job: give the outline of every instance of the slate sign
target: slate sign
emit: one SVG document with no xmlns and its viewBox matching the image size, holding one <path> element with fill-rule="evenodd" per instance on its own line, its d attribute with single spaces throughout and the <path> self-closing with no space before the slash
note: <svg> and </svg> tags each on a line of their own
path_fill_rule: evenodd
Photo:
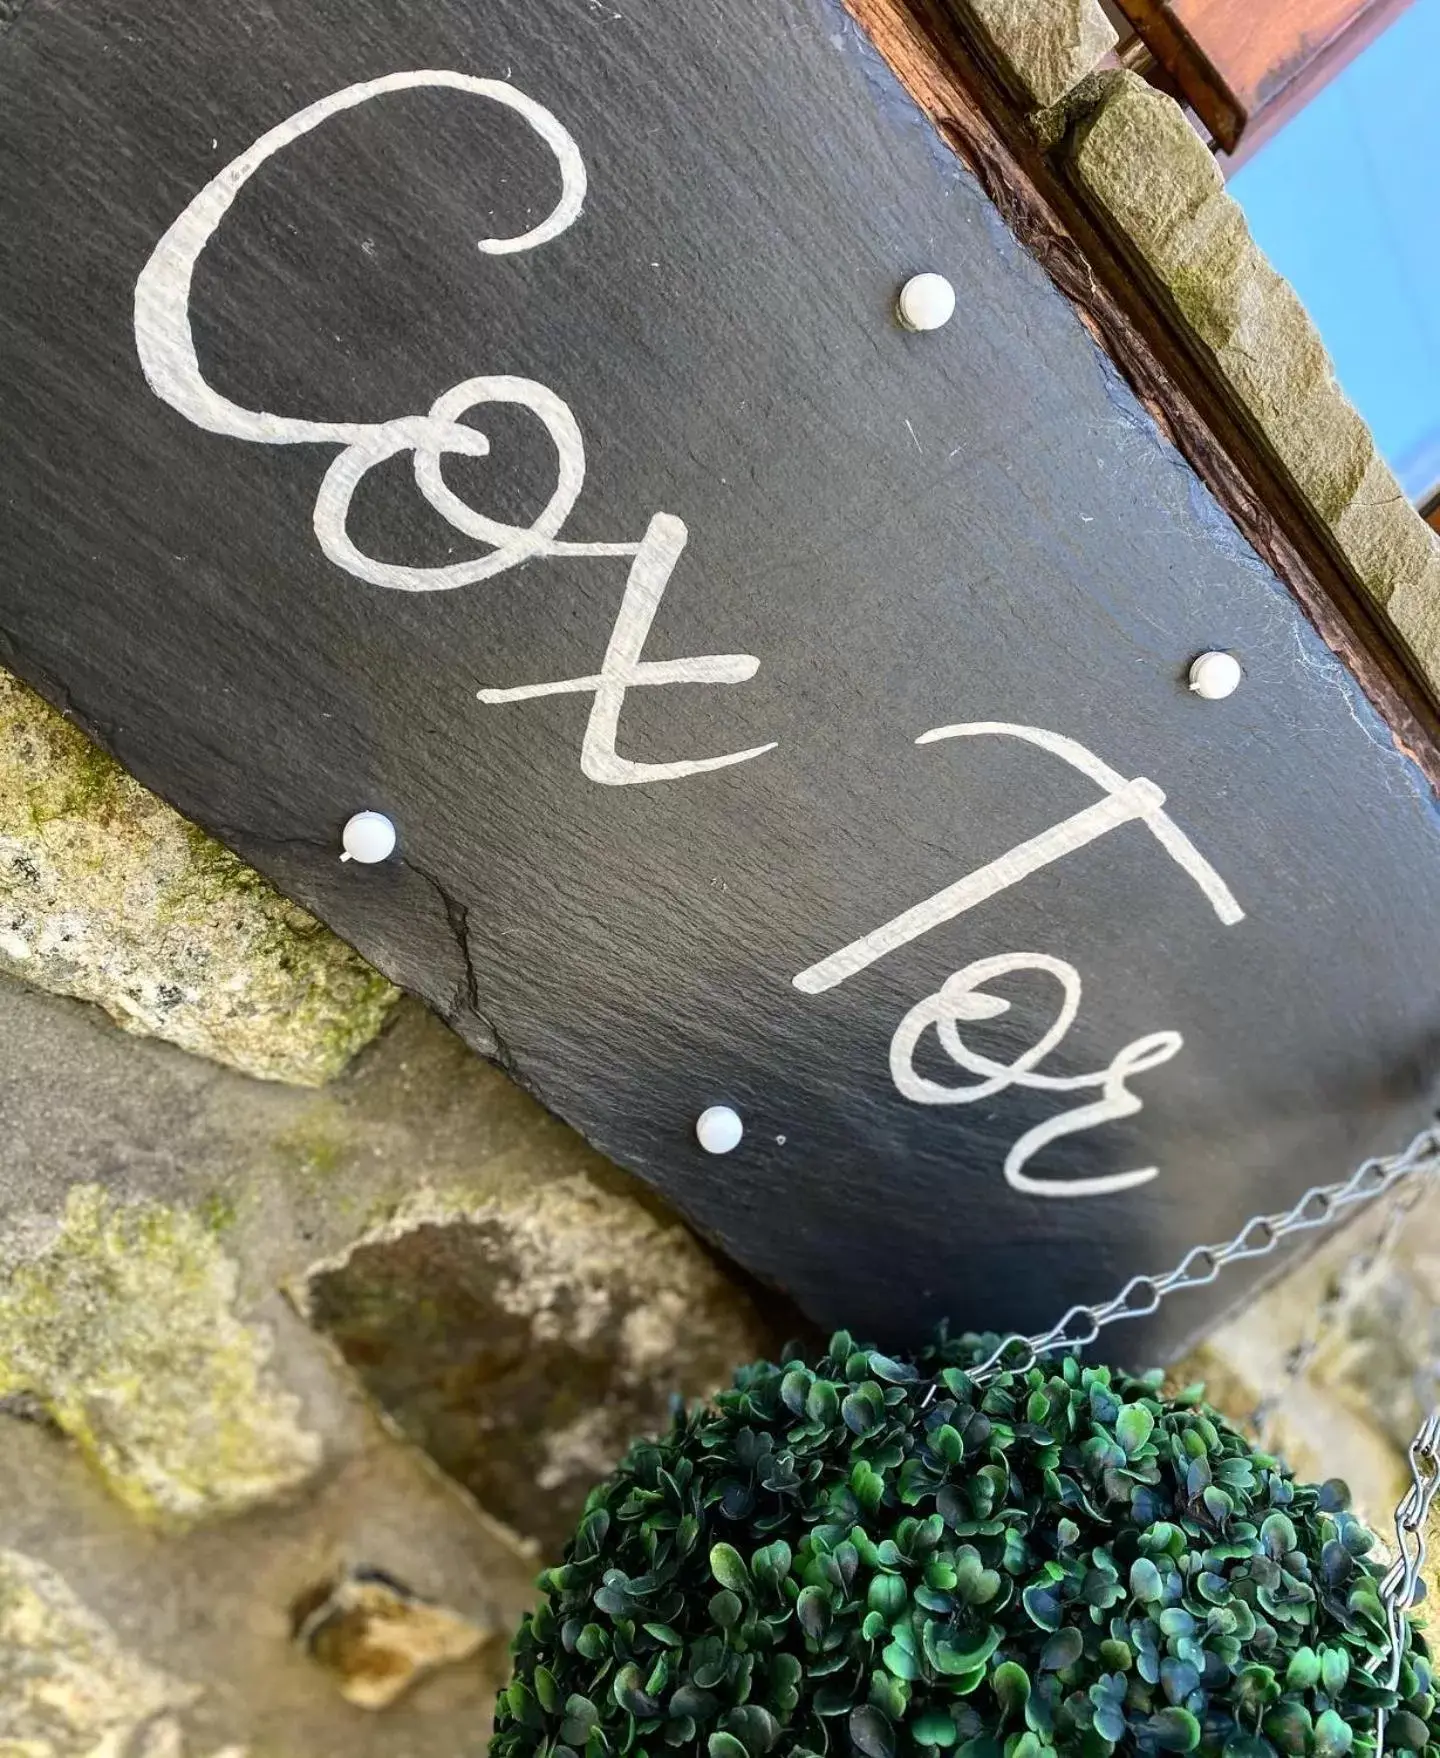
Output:
<svg viewBox="0 0 1440 1758">
<path fill-rule="evenodd" d="M 1429 1093 L 1440 1017 L 1440 827 L 1427 789 L 1270 574 L 1155 430 L 1062 301 L 836 4 L 737 0 L 271 0 L 32 0 L 0 42 L 0 246 L 4 262 L 0 656 L 94 730 L 136 773 L 266 871 L 749 1267 L 828 1320 L 897 1344 L 948 1314 L 957 1324 L 1035 1327 L 1405 1139 Z M 955 320 L 923 336 L 894 322 L 896 287 L 921 268 L 954 282 Z M 1123 1348 L 1163 1356 L 1244 1291 L 1233 1280 L 1170 1310 Z M 340 825 L 363 806 L 396 820 L 399 855 L 370 869 L 337 860 Z M 1215 647 L 1241 657 L 1243 687 L 1222 704 L 1186 692 L 1189 661 Z M 709 1104 L 733 1105 L 746 1134 L 725 1158 L 700 1151 L 693 1124 Z"/>
</svg>

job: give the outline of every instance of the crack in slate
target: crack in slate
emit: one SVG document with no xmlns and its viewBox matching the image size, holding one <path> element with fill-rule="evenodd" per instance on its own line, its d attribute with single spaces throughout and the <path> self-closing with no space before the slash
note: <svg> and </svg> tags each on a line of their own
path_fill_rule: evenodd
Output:
<svg viewBox="0 0 1440 1758">
<path fill-rule="evenodd" d="M 497 1049 L 491 1054 L 510 1072 L 508 1053 L 499 1052 L 500 1035 L 481 1009 L 479 979 L 470 945 L 469 928 L 469 908 L 452 895 L 444 884 L 431 872 L 408 859 L 402 859 L 401 864 L 427 882 L 440 900 L 451 936 L 462 960 L 464 975 L 457 987 L 456 1005 L 467 1010 L 483 1025 Z"/>
</svg>

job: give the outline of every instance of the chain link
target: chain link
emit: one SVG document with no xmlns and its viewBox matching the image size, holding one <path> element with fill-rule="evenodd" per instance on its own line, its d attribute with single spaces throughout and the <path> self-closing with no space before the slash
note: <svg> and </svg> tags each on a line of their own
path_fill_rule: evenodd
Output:
<svg viewBox="0 0 1440 1758">
<path fill-rule="evenodd" d="M 1016 1333 L 1007 1337 L 967 1376 L 980 1385 L 1000 1371 L 1026 1372 L 1044 1353 L 1086 1347 L 1112 1324 L 1153 1314 L 1165 1299 L 1174 1293 L 1210 1285 L 1230 1263 L 1269 1256 L 1287 1237 L 1332 1225 L 1355 1207 L 1382 1196 L 1407 1177 L 1440 1172 L 1440 1129 L 1432 1127 L 1424 1131 L 1398 1156 L 1369 1158 L 1343 1183 L 1312 1187 L 1287 1211 L 1252 1217 L 1234 1238 L 1221 1244 L 1193 1247 L 1175 1268 L 1162 1274 L 1135 1276 L 1109 1301 L 1095 1305 L 1074 1305 L 1050 1330 L 1029 1337 Z"/>
<path fill-rule="evenodd" d="M 1424 1130 L 1399 1155 L 1368 1159 L 1344 1182 L 1309 1189 L 1290 1210 L 1251 1218 L 1234 1238 L 1221 1244 L 1193 1248 L 1173 1269 L 1162 1274 L 1134 1277 L 1109 1302 L 1073 1306 L 1052 1329 L 1032 1336 L 1010 1334 L 967 1377 L 982 1385 L 1002 1371 L 1026 1372 L 1048 1352 L 1085 1348 L 1112 1324 L 1153 1314 L 1170 1294 L 1210 1285 L 1230 1263 L 1269 1256 L 1287 1237 L 1331 1226 L 1356 1207 L 1381 1197 L 1411 1178 L 1416 1184 L 1398 1199 L 1382 1235 L 1382 1244 L 1366 1256 L 1367 1268 L 1384 1244 L 1391 1243 L 1418 1196 L 1423 1177 L 1440 1172 L 1440 1127 Z M 1394 1515 L 1398 1555 L 1382 1579 L 1379 1591 L 1387 1622 L 1386 1687 L 1398 1689 L 1405 1644 L 1405 1616 L 1414 1602 L 1426 1556 L 1424 1528 L 1440 1485 L 1440 1411 L 1439 1407 L 1426 1418 L 1408 1450 L 1412 1482 Z M 1375 1758 L 1384 1758 L 1386 1711 L 1377 1712 Z M 1302 1365 L 1315 1350 L 1302 1344 L 1297 1353 Z"/>
<path fill-rule="evenodd" d="M 1427 1553 L 1425 1528 L 1435 1496 L 1440 1489 L 1440 1409 L 1435 1409 L 1425 1419 L 1408 1449 L 1412 1482 L 1394 1513 L 1397 1556 L 1382 1580 L 1379 1592 L 1386 1615 L 1389 1645 L 1386 1687 L 1393 1691 L 1398 1688 L 1404 1653 L 1405 1615 L 1415 1601 Z M 1384 1758 L 1387 1712 L 1383 1707 L 1377 1712 L 1376 1758 Z"/>
</svg>

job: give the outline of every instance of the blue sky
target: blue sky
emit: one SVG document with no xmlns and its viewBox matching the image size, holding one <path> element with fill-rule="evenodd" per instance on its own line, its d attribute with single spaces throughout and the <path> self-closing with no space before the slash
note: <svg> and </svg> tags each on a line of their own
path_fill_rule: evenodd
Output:
<svg viewBox="0 0 1440 1758">
<path fill-rule="evenodd" d="M 1409 494 L 1417 498 L 1440 485 L 1440 0 L 1419 0 L 1231 179 L 1230 189 L 1246 209 L 1254 235 L 1273 263 L 1295 286 L 1330 349 L 1341 382 L 1366 419 Z"/>
</svg>

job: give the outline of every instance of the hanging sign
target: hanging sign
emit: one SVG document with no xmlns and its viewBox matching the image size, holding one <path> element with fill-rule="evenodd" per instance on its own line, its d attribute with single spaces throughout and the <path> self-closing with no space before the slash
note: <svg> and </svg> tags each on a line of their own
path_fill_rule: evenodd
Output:
<svg viewBox="0 0 1440 1758">
<path fill-rule="evenodd" d="M 0 636 L 5 660 L 80 715 L 138 775 L 257 864 L 753 1271 L 826 1319 L 899 1343 L 935 1323 L 1031 1328 L 1397 1142 L 1420 1112 L 1440 1021 L 1440 828 L 1427 790 L 1287 596 L 1151 424 L 1076 319 L 837 5 L 625 0 L 282 0 L 262 13 L 191 0 L 32 4 L 0 39 L 0 205 L 6 315 Z M 921 270 L 951 283 L 954 315 L 923 332 L 897 322 L 896 295 Z M 1170 1352 L 1238 1293 L 1233 1283 L 1162 1314 L 1143 1347 Z M 399 841 L 383 862 L 340 861 L 342 826 L 361 810 L 387 816 Z M 1208 651 L 1239 661 L 1239 687 L 1222 699 L 1189 689 L 1191 662 Z"/>
</svg>

